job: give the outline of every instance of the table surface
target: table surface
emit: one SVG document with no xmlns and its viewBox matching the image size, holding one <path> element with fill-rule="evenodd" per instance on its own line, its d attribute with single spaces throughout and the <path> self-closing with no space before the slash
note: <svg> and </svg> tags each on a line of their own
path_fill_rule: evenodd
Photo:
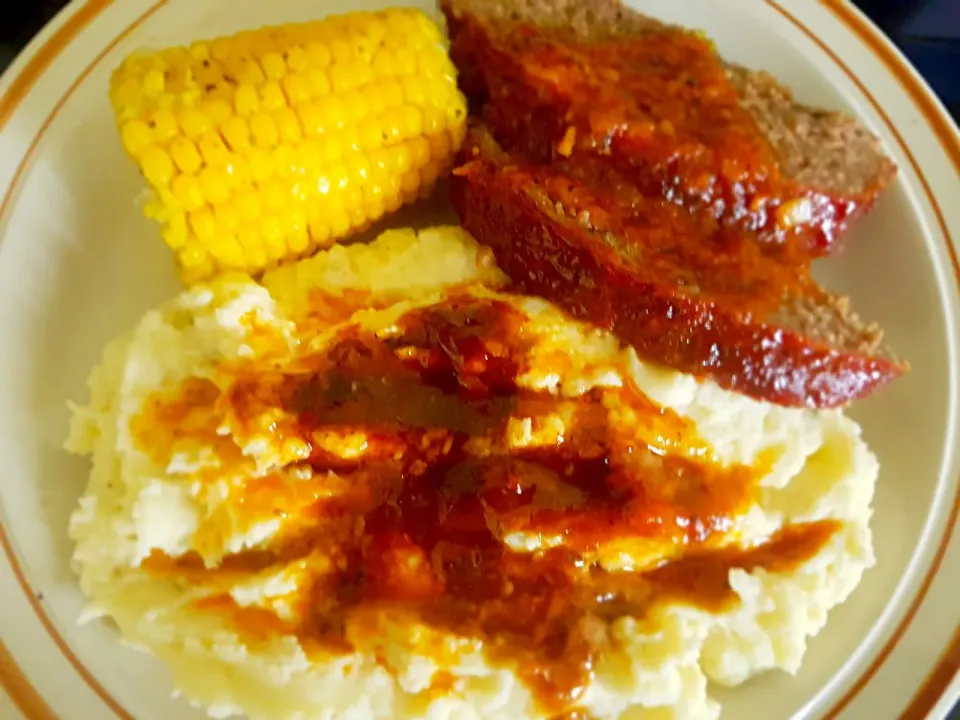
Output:
<svg viewBox="0 0 960 720">
<path fill-rule="evenodd" d="M 955 118 L 960 120 L 960 0 L 852 0 L 868 15 L 898 44 L 943 100 Z M 66 4 L 66 0 L 20 0 L 5 5 L 0 11 L 0 70 L 7 65 L 36 32 Z M 9 698 L 0 689 L 0 717 L 4 720 L 24 720 Z M 960 720 L 960 704 L 951 713 L 950 720 Z"/>
</svg>

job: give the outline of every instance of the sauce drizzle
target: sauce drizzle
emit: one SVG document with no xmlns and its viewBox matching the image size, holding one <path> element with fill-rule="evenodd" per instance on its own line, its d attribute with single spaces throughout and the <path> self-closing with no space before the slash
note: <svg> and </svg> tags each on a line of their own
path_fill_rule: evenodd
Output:
<svg viewBox="0 0 960 720">
<path fill-rule="evenodd" d="M 287 599 L 296 612 L 284 619 L 268 609 L 240 607 L 222 590 L 196 603 L 199 610 L 226 614 L 251 639 L 287 632 L 300 638 L 304 647 L 375 652 L 383 623 L 405 617 L 452 634 L 480 640 L 490 661 L 514 665 L 546 713 L 558 715 L 575 711 L 606 643 L 606 624 L 622 616 L 644 617 L 658 602 L 678 601 L 717 612 L 737 602 L 727 580 L 731 568 L 786 570 L 816 553 L 837 529 L 833 522 L 789 527 L 760 547 L 745 550 L 723 547 L 735 538 L 735 519 L 752 503 L 758 469 L 723 465 L 711 458 L 689 424 L 629 388 L 597 389 L 573 399 L 525 389 L 517 380 L 527 368 L 530 344 L 522 315 L 505 302 L 464 297 L 405 314 L 391 331 L 379 335 L 351 326 L 326 350 L 283 369 L 253 368 L 232 377 L 214 403 L 209 392 L 187 384 L 179 397 L 158 399 L 136 425 L 150 428 L 152 420 L 192 416 L 176 404 L 201 402 L 229 408 L 242 436 L 270 409 L 284 412 L 271 432 L 306 446 L 299 481 L 280 472 L 250 482 L 240 495 L 246 511 L 297 515 L 266 547 L 225 557 L 219 568 L 207 569 L 196 554 L 171 559 L 155 552 L 143 565 L 150 571 L 220 588 L 217 583 L 303 562 L 306 568 L 294 596 Z M 606 570 L 606 558 L 626 552 L 640 563 L 634 570 Z M 551 442 L 510 442 L 518 426 Z M 209 439 L 209 428 L 199 427 L 197 437 Z M 344 438 L 356 439 L 344 453 Z M 613 421 L 618 413 L 632 422 Z"/>
</svg>

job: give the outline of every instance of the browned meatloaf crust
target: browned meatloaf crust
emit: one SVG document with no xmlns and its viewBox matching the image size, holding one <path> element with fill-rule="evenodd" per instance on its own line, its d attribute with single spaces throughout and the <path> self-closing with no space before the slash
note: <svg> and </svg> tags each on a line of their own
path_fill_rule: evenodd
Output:
<svg viewBox="0 0 960 720">
<path fill-rule="evenodd" d="M 901 374 L 906 368 L 883 347 L 880 329 L 860 321 L 844 299 L 830 295 L 810 278 L 808 266 L 784 263 L 759 249 L 757 244 L 723 236 L 691 238 L 685 214 L 668 203 L 655 203 L 639 216 L 623 212 L 621 206 L 577 180 L 577 168 L 564 163 L 533 164 L 504 152 L 484 126 L 471 128 L 463 154 L 464 161 L 451 182 L 451 198 L 465 228 L 495 252 L 497 260 L 519 291 L 540 295 L 579 317 L 615 333 L 646 358 L 681 371 L 710 377 L 723 387 L 782 405 L 824 408 L 840 406 L 864 396 Z"/>
<path fill-rule="evenodd" d="M 777 206 L 804 197 L 811 200 L 814 215 L 804 229 L 809 231 L 809 245 L 814 254 L 825 254 L 838 246 L 837 239 L 853 221 L 868 210 L 896 173 L 895 165 L 882 151 L 879 140 L 855 119 L 844 114 L 809 107 L 795 101 L 790 92 L 765 73 L 727 64 L 720 66 L 739 97 L 740 107 L 750 115 L 771 149 L 780 173 L 791 182 L 791 192 L 783 191 L 766 215 L 772 217 Z M 531 87 L 502 91 L 517 78 L 510 75 L 515 72 L 495 56 L 496 37 L 488 44 L 477 42 L 477 22 L 495 36 L 497 27 L 518 22 L 533 24 L 546 31 L 554 30 L 582 41 L 599 41 L 656 35 L 673 29 L 654 19 L 625 8 L 615 0 L 447 0 L 442 4 L 449 20 L 453 45 L 452 52 L 468 95 L 488 97 L 491 86 L 504 93 L 502 112 L 486 116 L 499 141 L 513 152 L 520 142 L 509 130 L 529 132 L 528 143 L 555 143 L 564 130 L 562 123 L 550 128 L 548 123 L 527 122 L 522 116 L 524 101 L 533 103 Z M 496 120 L 507 115 L 517 126 L 506 130 Z M 554 116 L 560 119 L 563 108 L 557 107 Z M 472 31 L 463 30 L 473 22 Z"/>
</svg>

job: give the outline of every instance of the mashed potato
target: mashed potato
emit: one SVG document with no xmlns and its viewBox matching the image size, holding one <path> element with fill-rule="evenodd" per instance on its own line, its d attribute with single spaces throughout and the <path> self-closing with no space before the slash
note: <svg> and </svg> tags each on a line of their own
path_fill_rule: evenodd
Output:
<svg viewBox="0 0 960 720">
<path fill-rule="evenodd" d="M 717 718 L 721 707 L 709 697 L 709 682 L 732 686 L 768 669 L 798 670 L 808 638 L 822 630 L 830 608 L 845 600 L 874 560 L 868 523 L 877 467 L 855 424 L 839 412 L 787 409 L 751 400 L 681 374 L 645 364 L 606 334 L 575 322 L 542 301 L 509 295 L 487 254 L 459 229 L 442 228 L 423 232 L 391 231 L 369 246 L 336 247 L 312 259 L 268 274 L 259 285 L 246 277 L 228 277 L 187 291 L 143 318 L 130 334 L 111 343 L 89 380 L 90 401 L 75 410 L 67 449 L 93 458 L 90 485 L 71 521 L 75 566 L 90 602 L 85 618 L 110 617 L 131 644 L 156 654 L 172 667 L 180 692 L 217 718 L 235 714 L 267 719 L 451 718 L 516 720 L 551 716 L 510 654 L 491 652 L 479 638 L 401 611 L 379 613 L 372 625 L 346 629 L 343 648 L 308 642 L 301 633 L 304 584 L 336 576 L 339 561 L 315 544 L 276 561 L 237 569 L 230 558 L 250 558 L 287 536 L 331 537 L 343 529 L 308 511 L 322 501 L 347 501 L 358 488 L 333 469 L 319 471 L 307 461 L 321 451 L 344 463 L 366 459 L 374 446 L 370 432 L 347 425 L 303 437 L 294 414 L 263 396 L 308 357 L 323 354 L 347 327 L 390 339 L 410 313 L 435 307 L 452 297 L 500 303 L 519 315 L 527 357 L 516 387 L 574 403 L 601 392 L 606 425 L 631 441 L 620 462 L 642 453 L 710 462 L 725 482 L 749 470 L 750 486 L 718 527 L 692 530 L 682 520 L 641 540 L 622 534 L 590 539 L 573 549 L 603 577 L 626 583 L 668 572 L 700 554 L 761 546 L 783 528 L 835 521 L 825 541 L 794 563 L 732 563 L 723 576 L 735 601 L 714 606 L 667 594 L 639 613 L 609 611 L 594 618 L 589 635 L 596 651 L 591 673 L 569 698 L 569 708 L 599 719 Z M 568 406 L 559 400 L 548 411 L 508 417 L 501 436 L 482 439 L 512 450 L 559 446 L 573 433 Z M 505 514 L 492 532 L 515 557 L 537 558 L 579 542 L 572 528 Z M 618 402 L 627 389 L 644 399 L 648 411 Z M 412 574 L 419 571 L 413 554 L 403 556 Z M 178 409 L 163 398 L 191 398 Z M 321 592 L 309 603 L 329 602 Z"/>
</svg>

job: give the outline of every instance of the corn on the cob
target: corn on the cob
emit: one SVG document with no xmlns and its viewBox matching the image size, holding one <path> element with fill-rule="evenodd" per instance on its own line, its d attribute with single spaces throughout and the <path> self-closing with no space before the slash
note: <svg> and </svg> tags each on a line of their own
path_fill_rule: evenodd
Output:
<svg viewBox="0 0 960 720">
<path fill-rule="evenodd" d="M 274 27 L 128 58 L 111 77 L 111 100 L 124 147 L 149 184 L 152 196 L 144 211 L 161 223 L 163 239 L 175 251 L 183 279 L 190 283 L 226 269 L 256 272 L 286 259 L 305 255 L 370 225 L 382 215 L 430 192 L 439 176 L 448 170 L 465 134 L 466 110 L 442 31 L 418 10 L 395 9 L 374 13 L 353 13 L 315 22 Z"/>
</svg>

